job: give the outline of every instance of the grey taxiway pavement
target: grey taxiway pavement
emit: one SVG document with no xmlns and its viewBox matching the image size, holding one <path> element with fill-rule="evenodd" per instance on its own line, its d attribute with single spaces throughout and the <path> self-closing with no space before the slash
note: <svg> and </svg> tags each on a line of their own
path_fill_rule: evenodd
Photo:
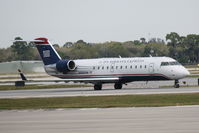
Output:
<svg viewBox="0 0 199 133">
<path fill-rule="evenodd" d="M 199 106 L 184 106 L 180 107 L 165 107 L 125 108 L 116 108 L 100 109 L 96 108 L 92 109 L 67 109 L 45 110 L 18 110 L 4 111 L 0 111 L 0 132 L 5 133 L 63 133 L 113 133 L 177 133 L 198 133 L 199 129 Z"/>
<path fill-rule="evenodd" d="M 31 90 L 16 90 L 4 91 L 0 91 L 0 99 L 5 98 L 27 98 L 46 97 L 61 97 L 80 96 L 96 96 L 115 95 L 120 95 L 139 94 L 158 94 L 177 93 L 198 93 L 199 91 L 199 87 L 194 87 L 168 88 L 125 88 L 121 90 L 118 90 L 110 89 L 108 85 L 108 88 L 106 88 L 100 91 L 94 91 L 92 87 L 86 88 L 65 88 L 49 89 Z"/>
<path fill-rule="evenodd" d="M 21 98 L 40 97 L 55 97 L 74 96 L 94 96 L 113 95 L 118 95 L 137 94 L 155 94 L 174 93 L 192 93 L 199 92 L 199 86 L 197 87 L 184 87 L 176 88 L 170 87 L 172 88 L 162 88 L 159 86 L 172 86 L 174 83 L 174 81 L 151 81 L 149 82 L 136 82 L 128 83 L 128 86 L 124 85 L 122 90 L 114 90 L 113 88 L 113 84 L 105 84 L 103 85 L 103 89 L 100 91 L 95 91 L 94 92 L 93 87 L 81 88 L 62 88 L 50 89 L 30 90 L 20 90 L 4 91 L 0 91 L 0 99 L 5 98 Z M 180 80 L 180 85 L 193 85 L 197 86 L 198 77 L 187 77 L 187 78 Z M 52 84 L 56 84 L 58 83 L 54 83 Z M 45 83 L 48 84 L 50 83 Z"/>
</svg>

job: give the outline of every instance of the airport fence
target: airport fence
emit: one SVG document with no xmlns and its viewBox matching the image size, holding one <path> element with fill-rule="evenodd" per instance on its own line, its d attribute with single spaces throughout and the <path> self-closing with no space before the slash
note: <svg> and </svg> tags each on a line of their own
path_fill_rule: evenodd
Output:
<svg viewBox="0 0 199 133">
<path fill-rule="evenodd" d="M 0 63 L 0 74 L 13 73 L 17 73 L 19 68 L 20 69 L 24 72 L 27 73 L 38 73 L 45 72 L 43 66 L 43 62 L 41 61 L 13 61 L 9 62 L 6 62 Z"/>
</svg>

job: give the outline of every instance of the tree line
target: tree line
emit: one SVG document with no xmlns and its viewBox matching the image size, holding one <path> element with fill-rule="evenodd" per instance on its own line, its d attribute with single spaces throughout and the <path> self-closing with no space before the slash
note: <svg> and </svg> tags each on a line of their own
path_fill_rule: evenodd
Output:
<svg viewBox="0 0 199 133">
<path fill-rule="evenodd" d="M 166 42 L 162 39 L 158 38 L 151 38 L 147 42 L 145 38 L 141 38 L 138 40 L 122 42 L 117 42 L 113 41 L 101 43 L 88 43 L 81 40 L 76 41 L 78 42 L 66 42 L 62 47 L 58 44 L 53 44 L 53 45 L 63 59 L 85 59 L 107 57 L 136 57 L 159 56 L 166 56 L 171 57 L 177 60 L 182 63 L 187 63 L 194 64 L 199 63 L 199 35 L 194 34 L 190 34 L 186 36 L 180 36 L 178 33 L 172 32 L 167 34 L 165 38 Z M 21 41 L 13 42 L 13 43 L 10 47 L 6 48 L 1 48 L 0 51 L 1 56 L 0 57 L 0 62 L 12 61 L 19 60 L 40 60 L 39 54 L 34 45 L 34 44 Z M 15 40 L 22 40 L 22 37 L 16 37 Z"/>
</svg>

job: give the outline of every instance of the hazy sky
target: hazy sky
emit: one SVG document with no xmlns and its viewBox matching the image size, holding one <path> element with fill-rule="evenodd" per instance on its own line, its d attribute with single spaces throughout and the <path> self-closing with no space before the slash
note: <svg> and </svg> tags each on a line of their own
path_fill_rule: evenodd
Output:
<svg viewBox="0 0 199 133">
<path fill-rule="evenodd" d="M 176 32 L 181 35 L 194 34 L 199 34 L 199 0 L 0 0 L 0 47 L 8 47 L 12 44 L 12 40 L 16 37 L 19 36 L 26 40 L 32 40 L 38 37 L 46 37 L 54 43 L 63 44 L 68 41 L 74 42 L 81 39 L 87 42 L 123 41 L 139 39 L 142 37 L 149 38 L 156 37 L 165 38 L 166 33 Z"/>
</svg>

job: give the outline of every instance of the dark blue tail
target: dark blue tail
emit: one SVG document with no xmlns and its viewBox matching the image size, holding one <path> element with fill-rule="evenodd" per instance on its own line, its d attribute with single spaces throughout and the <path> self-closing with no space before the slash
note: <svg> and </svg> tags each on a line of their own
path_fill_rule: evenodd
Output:
<svg viewBox="0 0 199 133">
<path fill-rule="evenodd" d="M 57 63 L 60 59 L 61 61 L 61 58 L 56 51 L 53 46 L 49 43 L 48 39 L 44 38 L 37 38 L 34 43 L 35 43 L 41 57 L 43 61 L 44 65 L 48 65 Z"/>
</svg>

